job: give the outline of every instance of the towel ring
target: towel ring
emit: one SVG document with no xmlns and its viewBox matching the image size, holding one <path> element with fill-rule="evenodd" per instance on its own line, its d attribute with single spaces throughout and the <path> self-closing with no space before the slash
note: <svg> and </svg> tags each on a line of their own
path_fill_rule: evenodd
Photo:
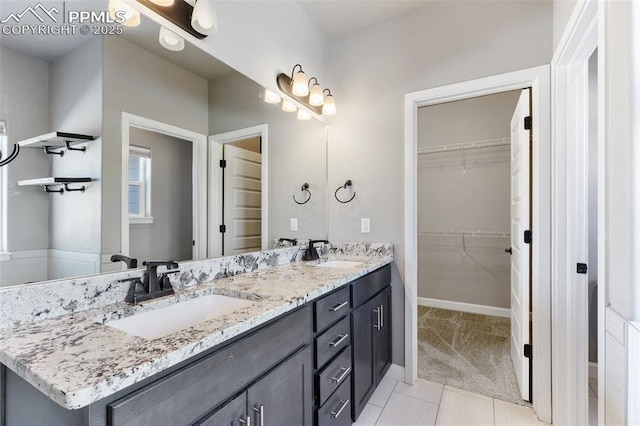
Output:
<svg viewBox="0 0 640 426">
<path fill-rule="evenodd" d="M 352 186 L 352 182 L 351 180 L 347 180 L 343 186 L 338 187 L 334 193 L 334 196 L 338 202 L 345 204 L 350 202 L 355 198 L 356 194 L 355 191 L 349 200 L 343 201 L 338 198 L 337 193 L 342 189 L 346 189 L 351 186 Z"/>
<path fill-rule="evenodd" d="M 307 203 L 311 198 L 311 193 L 309 190 L 309 185 L 308 183 L 304 183 L 301 188 L 301 191 L 305 192 L 308 194 L 308 198 L 304 201 L 303 202 L 299 202 L 295 197 L 295 195 L 292 196 L 293 199 L 295 203 L 296 203 L 299 205 L 303 205 Z"/>
<path fill-rule="evenodd" d="M 8 164 L 12 161 L 18 156 L 20 149 L 20 145 L 18 144 L 14 144 L 14 147 L 12 152 L 7 158 L 0 161 L 0 167 L 1 167 Z"/>
</svg>

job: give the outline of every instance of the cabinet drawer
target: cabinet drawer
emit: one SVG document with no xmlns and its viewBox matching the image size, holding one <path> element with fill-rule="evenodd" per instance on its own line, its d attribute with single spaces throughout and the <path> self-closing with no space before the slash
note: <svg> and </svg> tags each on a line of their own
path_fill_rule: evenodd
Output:
<svg viewBox="0 0 640 426">
<path fill-rule="evenodd" d="M 345 348 L 351 345 L 350 324 L 349 317 L 345 317 L 345 318 L 330 328 L 318 337 L 315 340 L 315 367 L 320 368 L 328 361 Z"/>
<path fill-rule="evenodd" d="M 349 285 L 320 299 L 314 303 L 315 312 L 314 319 L 314 331 L 318 332 L 324 329 L 338 320 L 349 314 L 351 302 Z"/>
<path fill-rule="evenodd" d="M 315 378 L 316 388 L 316 396 L 318 405 L 322 405 L 329 397 L 343 382 L 349 378 L 352 370 L 351 357 L 351 347 L 348 347 L 321 371 L 317 373 Z"/>
<path fill-rule="evenodd" d="M 239 391 L 250 382 L 310 341 L 312 330 L 312 317 L 311 306 L 307 306 L 221 349 L 213 354 L 108 405 L 108 425 L 170 424 L 174 425 L 191 424 L 233 394 Z"/>
<path fill-rule="evenodd" d="M 347 426 L 352 424 L 351 419 L 351 402 L 350 398 L 351 382 L 351 375 L 345 380 L 344 380 L 334 394 L 330 396 L 328 400 L 316 411 L 316 424 L 319 426 Z"/>
<path fill-rule="evenodd" d="M 374 271 L 359 279 L 354 281 L 351 285 L 352 297 L 352 305 L 354 309 L 360 306 L 391 283 L 391 276 L 390 265 L 387 265 L 375 271 Z"/>
</svg>

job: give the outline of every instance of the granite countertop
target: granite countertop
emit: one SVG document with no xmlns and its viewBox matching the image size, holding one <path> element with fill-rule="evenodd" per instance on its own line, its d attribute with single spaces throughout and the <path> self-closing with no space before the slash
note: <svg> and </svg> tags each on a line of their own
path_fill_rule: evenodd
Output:
<svg viewBox="0 0 640 426">
<path fill-rule="evenodd" d="M 177 291 L 176 295 L 150 301 L 134 306 L 121 302 L 100 308 L 90 309 L 56 318 L 0 329 L 0 362 L 8 367 L 60 405 L 68 409 L 78 409 L 113 394 L 285 313 L 372 271 L 392 262 L 392 257 L 356 257 L 340 256 L 336 259 L 358 261 L 361 265 L 348 269 L 319 268 L 308 262 L 295 262 L 266 269 L 219 279 Z M 251 306 L 154 340 L 149 340 L 126 333 L 105 325 L 109 321 L 208 294 L 219 294 L 249 299 L 255 303 Z"/>
</svg>

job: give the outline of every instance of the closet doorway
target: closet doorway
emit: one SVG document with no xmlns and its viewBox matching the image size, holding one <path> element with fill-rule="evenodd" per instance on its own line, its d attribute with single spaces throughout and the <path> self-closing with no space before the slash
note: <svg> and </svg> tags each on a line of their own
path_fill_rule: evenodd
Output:
<svg viewBox="0 0 640 426">
<path fill-rule="evenodd" d="M 511 220 L 516 217 L 509 210 L 510 200 L 506 201 L 507 209 L 503 216 L 509 218 L 506 233 L 503 228 L 463 229 L 461 224 L 450 230 L 458 234 L 446 235 L 447 229 L 423 229 L 419 219 L 419 156 L 419 108 L 493 95 L 530 88 L 529 108 L 531 112 L 530 151 L 526 150 L 531 162 L 532 176 L 524 173 L 519 177 L 530 177 L 531 181 L 529 213 L 531 222 L 526 236 L 532 243 L 527 245 L 530 253 L 521 253 L 521 259 L 529 258 L 530 271 L 530 290 L 521 292 L 520 297 L 529 297 L 529 302 L 521 298 L 522 314 L 520 344 L 516 335 L 514 347 L 530 342 L 526 350 L 532 354 L 531 359 L 524 356 L 525 347 L 517 348 L 516 366 L 529 367 L 525 360 L 531 360 L 532 369 L 521 368 L 524 377 L 529 377 L 529 383 L 522 379 L 517 386 L 516 396 L 531 398 L 534 410 L 540 419 L 547 422 L 551 421 L 551 295 L 550 279 L 551 275 L 550 237 L 551 233 L 550 152 L 550 83 L 548 65 L 411 93 L 405 95 L 405 287 L 407 296 L 405 304 L 405 381 L 410 384 L 416 382 L 418 375 L 418 312 L 420 247 L 422 239 L 458 237 L 457 247 L 451 239 L 446 250 L 457 250 L 458 262 L 462 256 L 468 257 L 482 238 L 493 242 L 481 245 L 495 245 L 494 256 L 503 255 L 502 277 L 507 274 L 510 287 L 512 267 L 508 263 L 514 257 L 504 252 L 510 248 L 515 252 L 515 244 L 510 244 L 507 235 L 513 234 L 515 238 L 525 239 L 524 229 L 514 229 Z M 470 174 L 468 152 L 464 150 L 460 174 Z M 510 199 L 511 165 L 506 174 L 502 173 Z M 460 119 L 448 127 L 455 130 L 472 125 Z M 479 213 L 476 205 L 468 205 L 461 210 L 473 216 Z M 502 308 L 504 316 L 512 310 L 511 292 L 507 291 L 508 305 Z M 458 311 L 460 316 L 472 316 L 478 313 Z M 459 302 L 479 306 L 478 300 Z M 518 270 L 524 279 L 529 274 L 524 270 Z M 433 142 L 434 146 L 448 145 L 446 142 Z M 465 333 L 457 333 L 458 338 L 465 339 Z M 453 262 L 448 269 L 457 269 Z M 462 274 L 464 270 L 459 268 L 455 273 Z M 500 135 L 490 139 L 505 139 Z M 470 294 L 473 286 L 464 290 Z M 446 181 L 441 178 L 439 183 L 446 185 Z M 419 232 L 432 234 L 419 236 Z M 495 327 L 490 324 L 484 330 Z M 510 324 L 508 340 L 511 340 Z M 511 358 L 511 342 L 508 349 Z M 495 325 L 496 330 L 504 325 Z M 522 226 L 527 223 L 523 217 Z"/>
<path fill-rule="evenodd" d="M 522 89 L 418 108 L 418 336 L 418 377 L 514 403 L 530 400 L 529 361 L 520 349 L 530 344 L 529 328 L 530 310 L 530 247 L 519 237 L 530 228 L 530 131 L 525 122 L 530 115 L 530 89 Z"/>
</svg>

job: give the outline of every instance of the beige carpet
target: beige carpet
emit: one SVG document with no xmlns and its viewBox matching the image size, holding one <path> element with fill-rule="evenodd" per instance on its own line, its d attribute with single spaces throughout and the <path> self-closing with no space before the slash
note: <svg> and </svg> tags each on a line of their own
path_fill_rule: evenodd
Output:
<svg viewBox="0 0 640 426">
<path fill-rule="evenodd" d="M 510 320 L 505 318 L 418 306 L 418 377 L 521 405 L 531 405 L 521 399 L 519 389 L 510 355 Z"/>
</svg>

